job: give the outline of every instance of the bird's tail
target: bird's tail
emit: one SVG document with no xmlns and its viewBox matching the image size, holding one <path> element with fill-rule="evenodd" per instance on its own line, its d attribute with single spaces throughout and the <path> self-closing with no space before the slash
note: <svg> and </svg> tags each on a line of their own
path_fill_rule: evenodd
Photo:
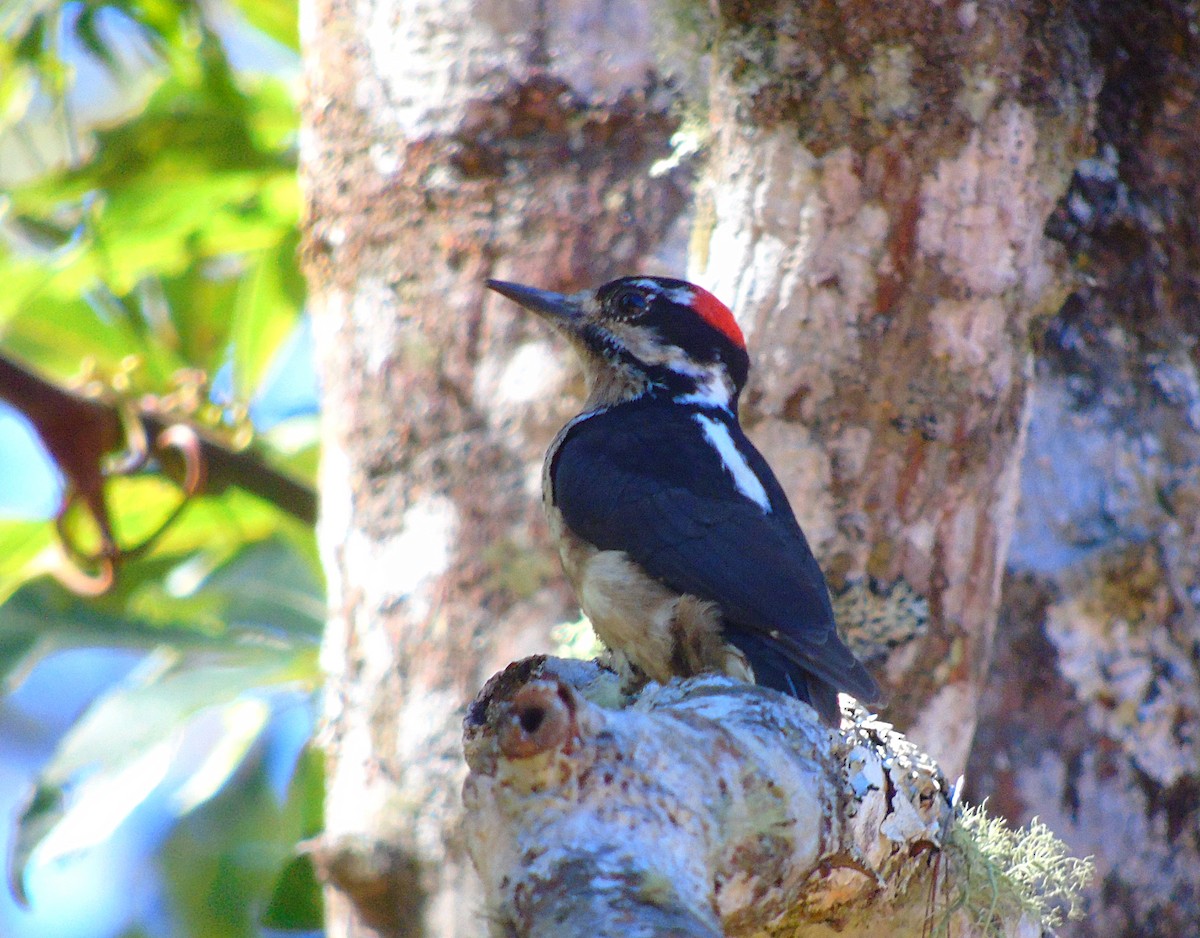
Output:
<svg viewBox="0 0 1200 938">
<path fill-rule="evenodd" d="M 879 687 L 860 662 L 842 645 L 848 665 L 835 684 L 814 673 L 811 662 L 806 662 L 785 644 L 753 633 L 743 633 L 737 636 L 735 643 L 754 672 L 756 683 L 784 693 L 810 704 L 826 724 L 835 727 L 840 725 L 841 715 L 838 693 L 841 689 L 864 702 L 875 702 L 882 696 Z"/>
</svg>

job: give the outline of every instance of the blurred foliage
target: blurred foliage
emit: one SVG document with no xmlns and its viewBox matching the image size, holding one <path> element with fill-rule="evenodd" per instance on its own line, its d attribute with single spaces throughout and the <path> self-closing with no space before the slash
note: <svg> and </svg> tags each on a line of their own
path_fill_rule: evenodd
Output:
<svg viewBox="0 0 1200 938">
<path fill-rule="evenodd" d="M 304 289 L 296 258 L 300 198 L 295 175 L 297 112 L 293 91 L 282 76 L 237 71 L 230 65 L 236 45 L 270 40 L 296 50 L 296 0 L 239 0 L 227 6 L 170 0 L 67 3 L 45 0 L 0 1 L 0 174 L 9 187 L 0 198 L 0 352 L 64 387 L 83 388 L 100 377 L 110 400 L 163 401 L 195 374 L 226 396 L 204 402 L 210 424 L 243 422 L 302 312 Z M 152 549 L 122 566 L 114 587 L 98 599 L 77 597 L 49 576 L 64 559 L 51 521 L 0 519 L 0 694 L 13 695 L 41 663 L 67 649 L 123 646 L 138 659 L 130 672 L 91 701 L 60 740 L 34 784 L 15 834 L 9 877 L 15 891 L 34 884 L 37 869 L 93 849 L 149 805 L 175 819 L 156 855 L 173 918 L 170 934 L 233 938 L 271 929 L 315 929 L 320 925 L 319 892 L 295 842 L 319 829 L 321 770 L 318 755 L 306 747 L 318 678 L 316 651 L 323 619 L 323 585 L 311 529 L 268 499 L 231 487 L 193 499 Z M 108 509 L 119 534 L 151 529 L 179 501 L 179 490 L 150 464 L 142 474 L 107 483 Z M 315 420 L 310 415 L 264 431 L 251 427 L 246 451 L 311 487 L 316 461 Z M 156 934 L 154 924 L 134 922 L 128 934 Z M 105 76 L 106 86 L 81 87 L 84 74 Z M 55 901 L 30 888 L 30 901 Z M 13 168 L 33 160 L 38 173 Z"/>
</svg>

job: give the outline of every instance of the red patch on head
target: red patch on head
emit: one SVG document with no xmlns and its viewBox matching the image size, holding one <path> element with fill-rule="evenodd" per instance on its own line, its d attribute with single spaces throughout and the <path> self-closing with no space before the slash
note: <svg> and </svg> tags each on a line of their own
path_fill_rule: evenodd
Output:
<svg viewBox="0 0 1200 938">
<path fill-rule="evenodd" d="M 731 311 L 720 300 L 703 288 L 691 284 L 692 298 L 690 306 L 710 325 L 722 333 L 735 345 L 740 348 L 745 348 L 744 336 Z"/>
</svg>

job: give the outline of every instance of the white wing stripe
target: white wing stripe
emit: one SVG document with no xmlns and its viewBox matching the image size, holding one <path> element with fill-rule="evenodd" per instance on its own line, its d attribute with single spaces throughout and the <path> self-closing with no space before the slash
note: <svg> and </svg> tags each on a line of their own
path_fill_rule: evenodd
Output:
<svg viewBox="0 0 1200 938">
<path fill-rule="evenodd" d="M 771 507 L 769 499 L 762 484 L 734 442 L 727 427 L 720 420 L 701 414 L 695 414 L 694 419 L 701 427 L 706 438 L 719 455 L 725 468 L 730 474 L 738 490 L 746 497 L 758 504 L 765 513 L 770 513 Z"/>
</svg>

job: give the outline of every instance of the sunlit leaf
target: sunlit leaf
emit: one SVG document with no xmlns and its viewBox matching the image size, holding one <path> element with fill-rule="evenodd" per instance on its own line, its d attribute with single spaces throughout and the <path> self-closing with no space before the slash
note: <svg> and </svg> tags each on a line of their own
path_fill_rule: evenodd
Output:
<svg viewBox="0 0 1200 938">
<path fill-rule="evenodd" d="M 236 399 L 249 400 L 258 388 L 284 340 L 294 329 L 303 302 L 304 290 L 295 259 L 300 237 L 298 231 L 292 232 L 273 249 L 262 254 L 250 273 L 243 278 L 233 310 L 233 370 Z"/>
<path fill-rule="evenodd" d="M 110 301 L 106 292 L 92 293 L 82 288 L 60 296 L 52 283 L 30 284 L 20 268 L 8 268 L 15 276 L 5 284 L 13 289 L 0 292 L 0 334 L 6 352 L 36 367 L 38 371 L 62 382 L 77 376 L 84 360 L 96 361 L 104 371 L 116 371 L 127 356 L 136 355 L 142 360 L 145 380 L 165 387 L 171 374 L 185 363 L 168 349 L 145 342 L 131 316 Z M 7 272 L 0 266 L 0 277 Z"/>
<path fill-rule="evenodd" d="M 13 835 L 9 849 L 6 878 L 10 891 L 20 902 L 26 902 L 28 897 L 25 886 L 27 864 L 35 848 L 53 829 L 64 813 L 63 794 L 58 788 L 38 786 L 30 791 L 22 809 L 19 823 Z"/>
<path fill-rule="evenodd" d="M 138 749 L 129 760 L 116 763 L 110 771 L 99 770 L 69 793 L 54 785 L 42 785 L 31 809 L 22 817 L 14 855 L 19 869 L 52 863 L 94 847 L 110 838 L 129 816 L 163 780 L 169 771 L 176 746 L 174 738 L 164 738 L 147 747 Z M 26 835 L 34 831 L 35 838 L 31 843 Z M 36 836 L 44 829 L 44 836 Z"/>
<path fill-rule="evenodd" d="M 284 420 L 259 437 L 266 445 L 264 455 L 274 467 L 311 485 L 316 483 L 319 458 L 319 440 L 320 424 L 316 415 L 303 415 Z"/>
<path fill-rule="evenodd" d="M 146 580 L 129 594 L 124 604 L 131 614 L 148 623 L 174 627 L 186 622 L 187 627 L 213 635 L 234 632 L 296 637 L 315 641 L 323 626 L 324 606 L 320 582 L 304 559 L 281 539 L 250 547 L 244 545 L 216 564 L 207 564 L 201 556 L 190 557 L 164 577 Z"/>
<path fill-rule="evenodd" d="M 186 620 L 178 620 L 165 627 L 151 627 L 130 617 L 113 613 L 101 608 L 101 604 L 70 593 L 53 580 L 43 578 L 23 585 L 0 609 L 0 632 L 10 640 L 15 650 L 34 641 L 16 670 L 9 673 L 10 683 L 15 687 L 40 660 L 59 650 L 87 646 L 128 647 L 149 650 L 169 639 L 178 648 L 201 645 L 207 639 Z"/>
<path fill-rule="evenodd" d="M 172 43 L 174 48 L 186 45 L 194 31 L 191 25 L 194 12 L 190 4 L 182 4 L 175 0 L 119 0 L 120 7 L 143 27 L 151 30 L 166 42 Z"/>
<path fill-rule="evenodd" d="M 54 537 L 53 526 L 45 520 L 0 520 L 0 604 L 7 600 L 14 590 L 31 575 L 30 565 L 51 543 Z"/>
<path fill-rule="evenodd" d="M 91 847 L 111 835 L 129 814 L 162 782 L 173 765 L 180 735 L 192 720 L 234 704 L 248 689 L 296 683 L 311 687 L 317 677 L 315 653 L 259 647 L 182 656 L 164 647 L 146 658 L 130 676 L 94 702 L 64 738 L 38 780 L 35 793 L 21 819 L 13 859 L 13 880 L 30 862 L 48 862 Z M 221 733 L 213 736 L 211 747 L 193 769 L 181 778 L 175 808 L 189 811 L 210 797 L 239 765 L 251 742 L 240 729 L 230 744 Z M 258 732 L 265 724 L 265 717 L 256 720 Z M 237 713 L 246 714 L 239 703 Z"/>
<path fill-rule="evenodd" d="M 226 618 L 230 626 L 257 627 L 278 634 L 285 631 L 294 635 L 309 635 L 315 642 L 320 636 L 324 625 L 325 609 L 323 585 L 313 569 L 299 561 L 295 550 L 280 540 L 261 544 L 253 549 L 243 549 L 213 573 L 203 585 L 204 591 L 222 596 L 226 601 Z"/>
<path fill-rule="evenodd" d="M 184 348 L 199 356 L 190 362 L 213 370 L 220 362 L 235 314 L 231 301 L 263 286 L 238 286 L 238 280 L 259 265 L 236 262 L 240 254 L 269 256 L 282 266 L 268 268 L 267 323 L 282 322 L 299 307 L 301 293 L 294 252 L 299 205 L 292 137 L 296 126 L 295 103 L 278 82 L 257 81 L 253 95 L 243 96 L 225 81 L 219 98 L 206 97 L 195 83 L 203 77 L 168 80 L 138 119 L 101 134 L 97 158 L 73 172 L 15 192 L 9 214 L 32 232 L 39 224 L 58 231 L 56 245 L 67 235 L 57 219 L 64 201 L 95 198 L 86 237 L 79 242 L 79 228 L 69 228 L 76 249 L 49 266 L 32 257 L 0 256 L 0 274 L 7 286 L 0 298 L 0 330 L 8 323 L 5 344 L 45 370 L 65 376 L 80 350 L 55 348 L 46 330 L 98 338 L 96 354 L 103 362 L 136 353 L 150 360 L 162 377 L 180 365 L 142 334 L 144 324 L 131 315 L 115 322 L 80 300 L 99 287 L 136 310 L 131 294 L 149 277 L 159 278 Z M 58 309 L 73 309 L 78 325 L 62 322 Z M 278 339 L 273 336 L 256 350 L 269 353 Z M 214 294 L 211 286 L 224 282 L 230 287 Z M 85 321 L 90 312 L 99 322 Z"/>
<path fill-rule="evenodd" d="M 107 126 L 71 128 L 82 150 L 71 154 L 74 167 L 10 189 L 0 227 L 0 346 L 58 381 L 77 375 L 89 360 L 104 381 L 133 356 L 142 363 L 131 379 L 137 395 L 171 392 L 178 369 L 232 370 L 235 395 L 245 404 L 255 399 L 303 305 L 303 290 L 295 255 L 301 199 L 296 179 L 296 102 L 287 84 L 270 76 L 233 74 L 202 6 L 170 0 L 117 0 L 109 5 L 0 0 L 0 127 L 35 117 L 44 93 L 68 93 L 74 75 L 99 73 L 90 57 L 72 64 L 70 48 L 84 48 L 121 79 L 120 109 L 107 108 Z M 169 875 L 173 933 L 218 938 L 256 936 L 255 916 L 269 904 L 280 920 L 315 927 L 320 896 L 303 860 L 288 866 L 296 839 L 318 829 L 321 779 L 319 756 L 301 758 L 286 805 L 279 805 L 279 771 L 291 772 L 296 755 L 274 760 L 279 722 L 291 720 L 303 739 L 312 722 L 279 715 L 280 700 L 307 713 L 317 676 L 316 649 L 324 613 L 322 581 L 312 528 L 215 475 L 212 489 L 191 501 L 148 552 L 122 563 L 115 586 L 104 597 L 82 600 L 43 574 L 57 556 L 52 525 L 0 521 L 0 688 L 13 685 L 57 650 L 100 644 L 163 650 L 94 702 L 58 746 L 20 823 L 15 868 L 61 860 L 100 842 L 149 801 L 199 821 L 184 820 L 162 856 Z M 157 530 L 183 497 L 174 483 L 148 475 L 111 481 L 107 492 L 119 542 L 130 547 Z M 289 421 L 255 441 L 256 457 L 312 482 L 317 446 L 313 420 Z M 235 0 L 234 6 L 256 29 L 294 49 L 297 11 L 293 2 Z M 113 17 L 137 20 L 128 44 L 113 42 Z M 67 162 L 36 152 L 48 166 Z"/>
<path fill-rule="evenodd" d="M 43 550 L 53 537 L 53 527 L 42 520 L 0 518 L 0 582 L 15 575 L 31 559 Z"/>
<path fill-rule="evenodd" d="M 297 4 L 288 0 L 232 0 L 232 4 L 246 19 L 250 24 L 277 42 L 293 50 L 299 50 Z"/>
<path fill-rule="evenodd" d="M 313 648 L 323 626 L 323 590 L 315 559 L 297 547 L 298 538 L 280 533 L 262 543 L 237 546 L 209 561 L 199 554 L 139 561 L 124 571 L 111 594 L 87 600 L 44 578 L 23 585 L 0 610 L 0 636 L 9 637 L 14 658 L 35 637 L 38 642 L 24 663 L 13 662 L 21 674 L 46 654 L 60 648 L 97 645 L 150 649 L 168 642 L 181 651 L 221 648 L 221 641 L 266 641 L 277 647 Z"/>
<path fill-rule="evenodd" d="M 177 556 L 201 549 L 221 551 L 265 539 L 276 530 L 280 522 L 280 511 L 272 505 L 234 487 L 219 495 L 198 497 L 189 502 L 183 512 L 155 543 L 153 554 L 157 556 Z M 144 476 L 112 480 L 109 489 L 111 514 L 121 543 L 135 544 L 156 529 L 181 499 L 181 492 L 174 484 L 158 476 Z"/>
<path fill-rule="evenodd" d="M 241 697 L 222 707 L 214 708 L 213 717 L 221 722 L 220 731 L 215 743 L 172 794 L 171 804 L 176 814 L 184 815 L 215 796 L 233 773 L 242 763 L 250 748 L 258 738 L 270 716 L 270 707 L 264 700 L 253 697 Z"/>
</svg>

